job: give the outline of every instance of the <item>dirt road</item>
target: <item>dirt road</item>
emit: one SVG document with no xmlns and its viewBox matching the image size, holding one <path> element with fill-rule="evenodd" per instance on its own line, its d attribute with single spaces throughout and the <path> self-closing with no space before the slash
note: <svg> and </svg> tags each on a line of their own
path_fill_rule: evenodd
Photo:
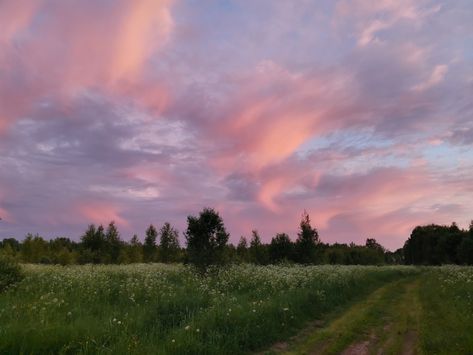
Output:
<svg viewBox="0 0 473 355">
<path fill-rule="evenodd" d="M 374 292 L 365 299 L 353 305 L 349 309 L 326 322 L 315 322 L 300 334 L 287 343 L 280 343 L 264 354 L 309 354 L 313 355 L 332 354 L 355 355 L 376 354 L 402 354 L 409 355 L 418 353 L 418 340 L 420 312 L 420 303 L 418 297 L 419 279 L 411 278 L 394 282 L 384 286 Z"/>
</svg>

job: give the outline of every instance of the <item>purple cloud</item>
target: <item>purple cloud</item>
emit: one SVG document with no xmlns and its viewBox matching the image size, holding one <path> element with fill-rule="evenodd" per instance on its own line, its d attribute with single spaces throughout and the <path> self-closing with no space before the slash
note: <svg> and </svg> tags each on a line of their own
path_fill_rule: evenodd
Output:
<svg viewBox="0 0 473 355">
<path fill-rule="evenodd" d="M 257 227 L 267 242 L 275 233 L 285 231 L 295 235 L 301 211 L 307 209 L 325 241 L 351 242 L 373 236 L 390 248 L 400 247 L 414 225 L 433 222 L 466 224 L 471 216 L 473 158 L 467 149 L 472 145 L 473 41 L 473 8 L 468 1 L 373 1 L 361 0 L 279 2 L 270 1 L 209 3 L 198 7 L 191 1 L 86 1 L 57 4 L 50 0 L 8 1 L 0 4 L 0 217 L 0 237 L 21 237 L 28 232 L 39 232 L 47 236 L 66 235 L 77 238 L 89 222 L 105 223 L 114 218 L 126 237 L 143 232 L 147 224 L 169 221 L 184 231 L 186 217 L 209 205 L 220 210 L 235 241 Z"/>
</svg>

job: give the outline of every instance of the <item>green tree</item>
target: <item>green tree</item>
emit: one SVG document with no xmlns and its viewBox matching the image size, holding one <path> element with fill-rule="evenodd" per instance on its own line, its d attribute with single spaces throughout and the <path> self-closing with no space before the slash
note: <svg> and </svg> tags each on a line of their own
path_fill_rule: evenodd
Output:
<svg viewBox="0 0 473 355">
<path fill-rule="evenodd" d="M 90 224 L 88 228 L 85 233 L 81 238 L 81 251 L 79 259 L 82 263 L 102 263 L 106 258 L 106 243 L 104 229 L 102 225 L 96 228 L 94 224 Z"/>
<path fill-rule="evenodd" d="M 462 242 L 469 232 L 459 229 L 455 222 L 449 226 L 432 224 L 425 226 L 418 226 L 412 231 L 411 235 L 404 245 L 404 256 L 406 264 L 418 264 L 437 265 L 451 263 L 459 263 L 459 253 Z"/>
<path fill-rule="evenodd" d="M 49 241 L 49 246 L 51 258 L 52 263 L 57 264 L 64 265 L 68 265 L 76 263 L 78 257 L 76 249 L 77 249 L 77 244 L 68 238 L 63 237 L 59 237 Z"/>
<path fill-rule="evenodd" d="M 311 222 L 308 213 L 304 210 L 301 220 L 300 225 L 300 230 L 295 245 L 295 255 L 296 261 L 300 263 L 307 264 L 314 263 L 315 259 L 317 245 L 319 242 L 319 237 L 318 232 L 316 228 L 311 226 Z"/>
<path fill-rule="evenodd" d="M 200 213 L 198 217 L 188 216 L 188 226 L 185 235 L 187 243 L 187 252 L 189 262 L 201 269 L 205 269 L 209 265 L 222 263 L 224 260 L 225 247 L 229 239 L 229 235 L 226 230 L 222 219 L 218 213 L 213 209 L 209 208 L 205 208 Z"/>
<path fill-rule="evenodd" d="M 162 262 L 166 263 L 178 261 L 177 260 L 180 249 L 178 237 L 178 231 L 170 225 L 167 221 L 163 226 L 160 231 L 160 258 Z"/>
<path fill-rule="evenodd" d="M 463 237 L 461 243 L 459 244 L 457 252 L 458 256 L 459 263 L 466 265 L 473 265 L 473 234 L 468 233 L 467 235 Z"/>
<path fill-rule="evenodd" d="M 247 239 L 243 236 L 242 235 L 237 246 L 236 251 L 239 263 L 240 262 L 248 262 L 248 244 Z"/>
<path fill-rule="evenodd" d="M 13 238 L 6 238 L 1 242 L 0 243 L 0 249 L 1 247 L 0 253 L 4 255 L 8 256 L 16 260 L 19 259 L 20 253 L 21 243 L 15 239 Z"/>
<path fill-rule="evenodd" d="M 0 256 L 3 256 L 8 257 L 12 259 L 15 259 L 16 255 L 16 253 L 15 251 L 9 243 L 2 245 L 0 249 Z"/>
<path fill-rule="evenodd" d="M 139 263 L 143 261 L 143 246 L 139 239 L 137 235 L 135 234 L 132 238 L 130 242 L 129 249 L 129 261 L 132 263 Z"/>
<path fill-rule="evenodd" d="M 284 261 L 291 261 L 293 254 L 293 244 L 289 237 L 286 233 L 279 233 L 272 239 L 269 247 L 270 257 L 272 263 L 278 263 Z"/>
<path fill-rule="evenodd" d="M 158 234 L 156 228 L 151 224 L 146 231 L 146 235 L 143 247 L 143 251 L 144 261 L 147 262 L 151 262 L 156 261 L 157 253 L 156 241 Z"/>
<path fill-rule="evenodd" d="M 346 252 L 338 245 L 336 244 L 326 248 L 324 252 L 325 253 L 325 257 L 327 260 L 329 264 L 347 264 L 346 259 Z"/>
<path fill-rule="evenodd" d="M 380 244 L 373 238 L 367 238 L 365 244 L 366 247 L 371 249 L 376 250 L 382 253 L 385 251 L 381 244 Z"/>
<path fill-rule="evenodd" d="M 117 263 L 122 247 L 122 242 L 120 239 L 120 234 L 113 220 L 108 226 L 106 232 L 105 237 L 107 253 L 107 261 L 111 263 Z"/>
<path fill-rule="evenodd" d="M 32 234 L 28 234 L 22 244 L 21 253 L 23 262 L 30 263 L 43 263 L 47 264 L 51 262 L 49 255 L 49 251 L 48 244 L 42 237 L 37 234 L 33 236 Z"/>
<path fill-rule="evenodd" d="M 249 256 L 250 262 L 255 264 L 264 265 L 269 262 L 268 255 L 266 247 L 262 244 L 260 236 L 258 230 L 252 230 L 252 237 L 250 241 Z"/>
<path fill-rule="evenodd" d="M 0 255 L 0 293 L 6 289 L 13 284 L 20 281 L 24 276 L 24 275 L 20 267 L 16 261 L 10 257 Z"/>
</svg>

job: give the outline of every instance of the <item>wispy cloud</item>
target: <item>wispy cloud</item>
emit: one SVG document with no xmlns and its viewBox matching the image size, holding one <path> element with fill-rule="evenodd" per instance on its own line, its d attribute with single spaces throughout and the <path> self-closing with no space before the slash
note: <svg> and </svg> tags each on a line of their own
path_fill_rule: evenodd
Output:
<svg viewBox="0 0 473 355">
<path fill-rule="evenodd" d="M 269 1 L 196 4 L 186 0 L 90 1 L 71 2 L 7 0 L 0 4 L 0 197 L 1 236 L 39 232 L 49 235 L 67 234 L 76 238 L 88 222 L 105 223 L 113 218 L 126 234 L 143 231 L 148 223 L 174 222 L 183 231 L 186 216 L 207 205 L 219 208 L 235 240 L 257 227 L 267 241 L 277 231 L 295 232 L 302 209 L 307 209 L 327 241 L 360 241 L 370 235 L 391 248 L 399 247 L 415 224 L 434 222 L 467 224 L 472 204 L 471 176 L 473 161 L 470 153 L 473 109 L 472 7 L 469 1 L 356 0 L 279 2 Z"/>
</svg>

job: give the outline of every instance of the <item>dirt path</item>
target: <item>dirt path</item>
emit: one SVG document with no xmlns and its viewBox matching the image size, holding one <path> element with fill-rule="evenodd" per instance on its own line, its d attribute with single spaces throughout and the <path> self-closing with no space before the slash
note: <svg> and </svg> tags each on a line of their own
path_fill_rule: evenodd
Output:
<svg viewBox="0 0 473 355">
<path fill-rule="evenodd" d="M 320 327 L 311 326 L 291 341 L 283 346 L 279 343 L 279 348 L 273 348 L 265 354 L 301 354 L 320 355 L 331 354 L 354 355 L 367 355 L 396 354 L 411 355 L 418 354 L 418 330 L 420 310 L 418 295 L 419 279 L 411 278 L 394 282 L 384 286 L 374 292 L 364 300 L 354 305 L 327 325 Z"/>
</svg>

